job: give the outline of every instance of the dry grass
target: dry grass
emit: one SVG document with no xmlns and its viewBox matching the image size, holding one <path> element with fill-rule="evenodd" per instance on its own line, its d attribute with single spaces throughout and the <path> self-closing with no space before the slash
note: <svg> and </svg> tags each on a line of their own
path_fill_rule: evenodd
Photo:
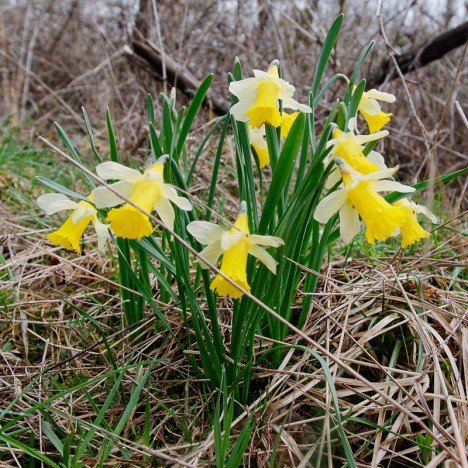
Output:
<svg viewBox="0 0 468 468">
<path fill-rule="evenodd" d="M 19 173 L 6 172 L 0 175 L 0 351 L 0 412 L 8 407 L 11 412 L 2 422 L 24 413 L 15 425 L 18 439 L 55 459 L 60 458 L 49 431 L 64 437 L 96 429 L 91 444 L 95 454 L 111 439 L 114 446 L 105 464 L 117 466 L 199 465 L 214 462 L 213 416 L 205 410 L 215 399 L 195 377 L 176 340 L 163 331 L 151 313 L 133 329 L 124 329 L 115 260 L 88 248 L 80 258 L 46 244 L 42 219 L 31 203 L 37 190 L 28 183 L 36 172 L 31 168 Z M 403 258 L 392 246 L 355 258 L 338 254 L 324 266 L 304 332 L 320 348 L 334 378 L 345 428 L 359 466 L 459 466 L 465 461 L 468 436 L 468 298 L 466 294 L 466 222 L 460 213 L 465 202 L 466 180 L 436 196 L 434 203 L 449 221 L 427 246 Z M 110 105 L 120 146 L 131 157 L 139 158 L 146 141 L 144 97 L 168 87 L 123 52 L 133 15 L 125 4 L 115 6 L 115 15 L 89 9 L 83 0 L 62 2 L 18 2 L 0 6 L 1 111 L 9 125 L 21 124 L 23 139 L 50 133 L 54 119 L 59 121 L 85 155 L 89 153 L 79 109 L 84 104 L 95 127 L 102 124 L 105 106 Z M 304 6 L 273 1 L 237 2 L 238 9 L 221 8 L 222 2 L 193 1 L 158 3 L 159 23 L 151 16 L 149 36 L 199 77 L 216 70 L 214 88 L 226 97 L 225 73 L 231 69 L 235 54 L 240 56 L 246 75 L 251 68 L 264 68 L 272 58 L 280 58 L 287 77 L 303 95 L 308 90 L 326 27 L 338 12 L 338 5 Z M 257 365 L 252 391 L 254 403 L 233 423 L 232 440 L 237 437 L 250 412 L 255 411 L 256 425 L 244 460 L 248 466 L 341 466 L 346 462 L 335 430 L 336 422 L 324 371 L 309 353 L 297 349 L 287 352 L 278 370 Z M 398 96 L 385 152 L 409 180 L 427 170 L 426 158 L 442 173 L 466 166 L 467 139 L 462 110 L 468 87 L 462 52 L 458 51 L 407 77 L 408 94 L 397 79 L 382 88 Z M 342 1 L 346 14 L 345 27 L 328 73 L 350 73 L 363 46 L 372 38 L 378 42 L 367 68 L 371 69 L 387 54 L 373 13 L 377 2 L 354 3 Z M 385 14 L 385 28 L 394 46 L 404 50 L 457 21 L 456 14 L 438 17 L 422 2 L 411 2 L 412 20 L 407 20 L 408 4 Z M 150 377 L 118 436 L 112 433 L 138 384 L 152 362 Z M 179 340 L 184 342 L 186 333 L 177 304 L 159 304 Z M 1 466 L 25 466 L 27 460 L 19 449 L 3 443 L 0 453 Z M 191 195 L 206 191 L 211 149 L 200 158 L 200 175 Z M 96 413 L 121 377 L 114 401 L 105 412 L 105 423 L 96 424 Z M 197 146 L 211 117 L 207 112 L 200 117 L 197 130 L 190 137 Z M 222 313 L 225 338 L 230 341 L 230 305 L 227 301 Z M 229 168 L 222 172 L 226 203 L 231 204 Z M 97 130 L 97 145 L 106 148 L 104 125 Z M 330 104 L 343 90 L 331 89 L 326 98 Z M 288 344 L 311 345 L 293 334 Z M 328 104 L 319 110 L 318 122 L 328 113 Z M 225 161 L 229 167 L 232 150 L 227 143 Z M 96 466 L 99 460 L 88 456 L 85 466 Z M 142 336 L 136 345 L 128 340 L 132 334 Z M 410 100 L 424 128 L 416 122 Z M 145 441 L 145 424 L 152 429 Z M 155 301 L 160 299 L 154 282 Z M 256 345 L 266 347 L 264 337 Z"/>
<path fill-rule="evenodd" d="M 344 423 L 358 466 L 398 466 L 407 462 L 414 466 L 449 466 L 462 457 L 467 436 L 468 329 L 466 281 L 454 275 L 466 251 L 460 220 L 452 222 L 453 235 L 437 247 L 413 257 L 381 258 L 373 261 L 336 259 L 324 268 L 305 330 L 306 335 L 335 358 L 326 361 L 334 378 Z M 122 313 L 111 262 L 91 249 L 79 258 L 44 244 L 42 232 L 5 220 L 3 226 L 2 305 L 0 315 L 2 349 L 10 343 L 9 351 L 2 351 L 1 388 L 3 407 L 21 395 L 11 409 L 17 414 L 85 380 L 93 382 L 84 389 L 69 390 L 43 407 L 63 430 L 92 425 L 96 415 L 90 400 L 102 405 L 114 380 L 108 376 L 113 361 L 121 368 L 132 365 L 122 381 L 122 391 L 128 395 L 147 367 L 136 364 L 156 360 L 141 403 L 137 407 L 119 437 L 113 438 L 115 448 L 132 455 L 132 467 L 145 461 L 144 455 L 158 459 L 164 455 L 194 465 L 203 460 L 213 460 L 213 433 L 203 403 L 207 398 L 175 341 L 155 328 L 154 315 L 148 315 L 135 329 L 144 338 L 136 345 L 129 345 L 129 330 L 122 329 Z M 344 462 L 336 436 L 330 433 L 336 423 L 331 410 L 331 398 L 323 371 L 307 352 L 290 350 L 277 370 L 255 367 L 254 391 L 265 404 L 259 415 L 247 455 L 248 466 L 267 466 L 278 435 L 277 459 L 290 466 L 320 465 L 320 461 L 340 465 Z M 36 411 L 16 424 L 35 437 L 45 454 L 55 451 L 43 433 L 45 413 Z M 178 338 L 183 340 L 184 328 L 177 304 L 161 305 Z M 152 431 L 151 444 L 143 444 L 137 429 L 145 423 L 145 399 L 149 405 Z M 123 400 L 105 412 L 111 428 L 125 409 Z M 110 434 L 101 425 L 93 436 L 97 448 Z M 425 452 L 413 442 L 417 436 L 424 437 L 432 435 Z M 255 404 L 234 422 L 233 438 L 241 428 L 242 422 Z M 11 448 L 9 457 L 3 452 L 2 463 L 13 463 L 18 454 Z M 230 310 L 225 308 L 225 336 L 229 340 Z M 117 449 L 107 462 L 119 464 L 121 455 Z M 345 371 L 348 366 L 357 371 L 368 383 Z M 288 344 L 306 344 L 298 337 L 293 337 Z M 2 211 L 2 219 L 8 219 L 11 213 Z M 87 467 L 98 461 L 87 459 Z"/>
</svg>

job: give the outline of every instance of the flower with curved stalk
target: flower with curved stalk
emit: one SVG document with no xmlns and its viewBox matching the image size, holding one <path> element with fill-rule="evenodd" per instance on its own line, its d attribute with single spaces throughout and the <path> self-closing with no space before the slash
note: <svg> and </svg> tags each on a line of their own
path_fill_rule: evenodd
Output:
<svg viewBox="0 0 468 468">
<path fill-rule="evenodd" d="M 204 221 L 193 221 L 187 227 L 188 232 L 200 243 L 207 246 L 199 254 L 210 263 L 216 266 L 219 257 L 223 256 L 220 270 L 245 290 L 250 291 L 250 287 L 247 278 L 247 264 L 248 254 L 252 255 L 262 262 L 272 273 L 276 274 L 276 262 L 270 254 L 260 246 L 271 247 L 278 247 L 284 243 L 280 237 L 250 234 L 245 202 L 242 202 L 240 212 L 232 228 L 227 230 L 216 224 Z M 228 296 L 235 299 L 240 298 L 243 294 L 240 290 L 218 274 L 212 282 L 210 288 L 216 291 L 219 296 Z M 202 268 L 208 268 L 208 264 L 201 263 Z"/>
<path fill-rule="evenodd" d="M 332 147 L 331 151 L 328 156 L 323 160 L 326 167 L 333 158 L 341 158 L 352 168 L 356 171 L 362 174 L 366 174 L 387 169 L 383 157 L 378 152 L 373 151 L 366 157 L 363 153 L 362 145 L 385 137 L 390 133 L 386 130 L 374 134 L 366 135 L 359 135 L 355 133 L 356 123 L 355 118 L 351 118 L 348 124 L 348 132 L 344 132 L 337 127 L 334 128 L 332 134 L 333 138 L 327 143 L 327 147 Z M 329 175 L 326 182 L 326 187 L 331 188 L 340 180 L 341 176 L 339 169 L 336 165 Z"/>
<path fill-rule="evenodd" d="M 402 207 L 404 209 L 408 212 L 408 220 L 400 228 L 402 239 L 401 247 L 405 247 L 421 240 L 421 239 L 430 237 L 430 233 L 423 229 L 417 221 L 417 214 L 422 214 L 426 217 L 433 223 L 437 223 L 437 217 L 426 207 L 415 203 L 410 200 L 403 198 L 393 203 L 394 206 Z"/>
<path fill-rule="evenodd" d="M 363 93 L 359 104 L 358 109 L 366 121 L 371 133 L 379 132 L 390 120 L 392 113 L 384 113 L 381 109 L 381 107 L 378 101 L 388 102 L 391 103 L 395 102 L 396 98 L 395 96 L 389 93 L 379 91 L 375 89 L 372 89 Z"/>
<path fill-rule="evenodd" d="M 345 243 L 349 243 L 361 229 L 360 216 L 366 226 L 366 238 L 369 243 L 374 244 L 376 240 L 383 240 L 395 234 L 407 222 L 409 215 L 408 210 L 403 207 L 392 206 L 378 193 L 384 191 L 396 191 L 404 193 L 412 193 L 415 189 L 394 181 L 382 180 L 393 175 L 398 170 L 398 166 L 394 168 L 367 174 L 361 174 L 354 170 L 342 158 L 336 158 L 335 162 L 341 171 L 344 187 L 333 192 L 325 197 L 317 206 L 313 218 L 322 223 L 327 223 L 334 214 L 339 212 L 340 220 L 340 234 Z"/>
<path fill-rule="evenodd" d="M 277 61 L 273 61 L 267 72 L 259 70 L 254 70 L 254 77 L 232 82 L 229 87 L 229 91 L 240 100 L 231 107 L 230 111 L 236 120 L 245 122 L 249 121 L 250 126 L 254 128 L 259 128 L 266 123 L 278 127 L 281 123 L 281 114 L 279 110 L 279 100 L 282 100 L 282 107 L 309 113 L 312 111 L 310 107 L 299 103 L 293 99 L 295 87 L 279 77 L 277 63 Z"/>
<path fill-rule="evenodd" d="M 95 168 L 98 176 L 106 180 L 114 179 L 119 181 L 110 185 L 117 193 L 127 198 L 147 213 L 151 213 L 154 209 L 167 227 L 173 230 L 175 215 L 171 202 L 186 212 L 192 209 L 191 203 L 185 198 L 178 196 L 175 187 L 164 182 L 163 177 L 164 164 L 168 155 L 164 155 L 142 173 L 112 161 L 101 163 Z M 110 222 L 112 230 L 117 237 L 132 239 L 140 239 L 151 234 L 153 227 L 148 216 L 139 209 L 126 202 L 122 207 L 110 209 L 106 221 Z M 95 199 L 97 208 L 112 208 L 125 202 L 107 187 L 98 187 L 92 192 Z"/>
<path fill-rule="evenodd" d="M 270 163 L 270 158 L 268 150 L 267 143 L 265 137 L 265 126 L 263 125 L 259 128 L 254 128 L 249 126 L 249 137 L 251 145 L 254 149 L 257 155 L 259 162 L 259 167 L 262 168 Z"/>
<path fill-rule="evenodd" d="M 66 210 L 73 210 L 73 212 L 59 229 L 47 235 L 47 237 L 52 244 L 60 246 L 68 250 L 73 250 L 81 254 L 80 240 L 89 223 L 92 222 L 96 231 L 98 238 L 98 249 L 102 251 L 106 242 L 110 238 L 109 230 L 109 226 L 101 222 L 97 216 L 97 211 L 92 204 L 85 201 L 76 202 L 70 199 L 66 195 L 59 193 L 50 193 L 39 196 L 37 200 L 38 205 L 42 209 L 49 215 Z M 95 200 L 91 194 L 88 198 L 92 203 Z"/>
<path fill-rule="evenodd" d="M 254 128 L 249 125 L 249 136 L 250 142 L 256 153 L 259 161 L 259 165 L 260 169 L 264 167 L 270 163 L 270 158 L 267 145 L 265 125 L 263 125 L 259 128 Z M 283 112 L 281 115 L 281 131 L 280 138 L 283 139 L 287 137 L 293 124 L 299 113 L 296 112 L 289 114 Z"/>
</svg>

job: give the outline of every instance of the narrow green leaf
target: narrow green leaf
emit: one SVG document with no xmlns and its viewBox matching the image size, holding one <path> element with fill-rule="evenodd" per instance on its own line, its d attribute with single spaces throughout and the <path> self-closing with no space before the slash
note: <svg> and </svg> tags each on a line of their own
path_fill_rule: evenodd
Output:
<svg viewBox="0 0 468 468">
<path fill-rule="evenodd" d="M 112 122 L 110 112 L 110 110 L 107 106 L 106 113 L 106 121 L 109 140 L 109 144 L 110 158 L 111 161 L 118 162 L 118 153 L 116 140 Z"/>
<path fill-rule="evenodd" d="M 305 125 L 305 117 L 301 112 L 295 120 L 281 151 L 275 171 L 273 174 L 268 195 L 265 202 L 258 230 L 259 234 L 266 234 L 268 227 L 274 216 L 275 210 L 281 197 L 282 191 L 290 175 L 302 141 L 302 137 Z"/>
<path fill-rule="evenodd" d="M 85 196 L 77 192 L 75 192 L 47 178 L 40 176 L 36 176 L 36 179 L 56 191 L 77 199 L 91 203 L 89 199 Z"/>
<path fill-rule="evenodd" d="M 343 20 L 344 15 L 340 14 L 335 20 L 330 29 L 324 42 L 320 56 L 317 64 L 312 86 L 312 93 L 314 97 L 316 97 L 319 86 L 333 49 L 339 34 Z"/>
<path fill-rule="evenodd" d="M 103 160 L 102 158 L 96 149 L 94 139 L 91 126 L 90 124 L 88 115 L 84 107 L 82 107 L 82 110 L 84 118 L 86 128 L 91 147 L 93 153 L 96 157 L 100 164 Z"/>
<path fill-rule="evenodd" d="M 179 134 L 177 144 L 176 150 L 177 158 L 181 153 L 186 139 L 196 116 L 206 96 L 206 94 L 210 86 L 213 79 L 213 74 L 209 74 L 201 83 L 192 100 L 188 109 Z"/>
</svg>

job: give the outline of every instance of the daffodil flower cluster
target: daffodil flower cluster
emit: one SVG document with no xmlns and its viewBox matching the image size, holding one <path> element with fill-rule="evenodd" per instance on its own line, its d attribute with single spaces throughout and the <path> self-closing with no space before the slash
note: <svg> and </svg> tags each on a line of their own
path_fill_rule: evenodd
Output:
<svg viewBox="0 0 468 468">
<path fill-rule="evenodd" d="M 395 102 L 395 97 L 390 94 L 372 90 L 364 93 L 358 107 L 369 127 L 371 134 L 361 135 L 357 133 L 357 123 L 355 117 L 349 120 L 346 133 L 335 126 L 328 147 L 332 149 L 324 161 L 326 167 L 334 160 L 335 164 L 325 184 L 329 190 L 341 181 L 341 185 L 339 189 L 327 195 L 316 208 L 313 218 L 322 223 L 326 223 L 335 213 L 339 212 L 341 237 L 347 244 L 357 235 L 361 228 L 361 218 L 366 227 L 366 240 L 372 244 L 398 234 L 402 234 L 402 248 L 430 236 L 419 224 L 415 215 L 422 213 L 433 222 L 437 221 L 434 215 L 426 208 L 403 198 L 391 205 L 378 193 L 396 191 L 402 193 L 413 193 L 414 189 L 390 180 L 384 180 L 394 175 L 398 167 L 388 169 L 381 154 L 373 151 L 366 157 L 363 151 L 365 144 L 386 137 L 390 132 L 381 129 L 390 119 L 391 114 L 383 114 L 377 100 Z"/>
<path fill-rule="evenodd" d="M 175 187 L 164 182 L 163 177 L 164 164 L 167 158 L 166 154 L 142 173 L 136 170 L 112 161 L 102 163 L 97 166 L 96 171 L 101 179 L 118 181 L 106 187 L 96 187 L 88 197 L 89 201 L 74 202 L 64 195 L 59 193 L 46 194 L 39 197 L 37 201 L 39 206 L 49 215 L 65 210 L 74 209 L 73 213 L 58 230 L 50 233 L 47 237 L 51 243 L 81 254 L 80 241 L 89 223 L 92 222 L 98 235 L 98 247 L 101 251 L 110 235 L 111 230 L 116 237 L 131 239 L 140 239 L 151 234 L 153 227 L 148 216 L 154 209 L 158 214 L 162 221 L 169 229 L 173 230 L 175 214 L 171 202 L 184 211 L 191 210 L 192 206 L 189 200 L 178 195 Z M 110 224 L 105 224 L 100 221 L 98 215 L 98 209 L 112 208 L 107 214 L 105 221 Z M 122 196 L 129 199 L 136 207 L 122 199 Z M 118 208 L 114 208 L 118 205 L 124 205 Z"/>
</svg>

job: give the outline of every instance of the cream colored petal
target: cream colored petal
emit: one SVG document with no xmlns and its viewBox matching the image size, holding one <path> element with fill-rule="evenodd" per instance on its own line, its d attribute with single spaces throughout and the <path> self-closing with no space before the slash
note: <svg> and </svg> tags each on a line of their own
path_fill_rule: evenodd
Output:
<svg viewBox="0 0 468 468">
<path fill-rule="evenodd" d="M 85 218 L 91 215 L 95 215 L 96 214 L 96 210 L 92 205 L 88 204 L 79 204 L 72 218 L 72 223 L 76 224 Z"/>
<path fill-rule="evenodd" d="M 241 97 L 239 101 L 230 108 L 230 112 L 236 121 L 241 121 L 245 122 L 249 120 L 246 114 L 256 103 L 256 99 L 257 91 L 253 91 L 245 94 Z"/>
<path fill-rule="evenodd" d="M 255 79 L 259 82 L 266 81 L 273 81 L 277 83 L 277 84 L 281 86 L 280 81 L 285 81 L 279 78 L 278 78 L 271 74 L 262 70 L 260 70 L 254 69 L 253 71 Z"/>
<path fill-rule="evenodd" d="M 199 254 L 211 264 L 216 266 L 219 258 L 223 253 L 221 246 L 221 242 L 219 240 L 209 244 L 206 248 L 202 250 Z M 199 260 L 201 268 L 209 268 L 209 266 L 201 260 Z"/>
<path fill-rule="evenodd" d="M 352 207 L 351 203 L 345 203 L 340 211 L 340 235 L 343 240 L 346 244 L 350 242 L 359 232 L 361 228 L 361 225 L 358 212 Z"/>
<path fill-rule="evenodd" d="M 282 99 L 283 107 L 284 108 L 286 108 L 301 111 L 306 113 L 310 113 L 313 111 L 312 110 L 308 105 L 302 104 L 296 101 L 290 97 L 282 97 L 280 94 L 279 99 Z"/>
<path fill-rule="evenodd" d="M 249 128 L 249 133 L 250 143 L 257 146 L 260 149 L 266 149 L 267 147 L 267 143 L 265 137 L 265 125 L 263 125 L 259 128 Z"/>
<path fill-rule="evenodd" d="M 339 169 L 335 164 L 325 182 L 325 188 L 330 189 L 334 187 L 335 185 L 341 181 L 341 173 Z"/>
<path fill-rule="evenodd" d="M 415 204 L 414 202 L 411 202 L 411 206 L 415 213 L 420 214 L 422 214 L 430 220 L 434 224 L 438 222 L 437 218 L 426 206 L 422 205 Z"/>
<path fill-rule="evenodd" d="M 181 209 L 185 211 L 189 211 L 192 210 L 192 206 L 189 200 L 185 198 L 178 195 L 176 189 L 171 184 L 160 184 L 160 188 L 162 196 L 172 202 Z"/>
<path fill-rule="evenodd" d="M 42 209 L 49 215 L 55 214 L 55 213 L 66 210 L 74 209 L 79 205 L 74 201 L 70 200 L 66 195 L 59 193 L 48 193 L 38 197 L 37 202 L 38 206 Z"/>
<path fill-rule="evenodd" d="M 276 274 L 276 267 L 277 263 L 271 255 L 265 250 L 261 247 L 257 245 L 251 245 L 249 248 L 249 253 L 255 257 L 263 263 L 272 273 Z"/>
<path fill-rule="evenodd" d="M 125 201 L 106 187 L 97 187 L 91 192 L 95 200 L 95 204 L 98 209 L 104 208 L 108 208 L 116 206 L 125 203 Z M 127 198 L 131 196 L 134 187 L 134 183 L 126 181 L 121 181 L 110 185 L 113 189 L 123 196 Z"/>
<path fill-rule="evenodd" d="M 143 175 L 138 171 L 113 161 L 107 161 L 100 164 L 96 167 L 96 172 L 100 178 L 107 180 L 114 179 L 119 180 L 123 180 L 134 183 L 143 178 Z"/>
<path fill-rule="evenodd" d="M 416 189 L 412 187 L 404 185 L 400 183 L 395 181 L 385 180 L 379 180 L 374 182 L 373 187 L 376 192 L 380 192 L 385 191 L 392 192 L 394 191 L 404 193 L 413 193 Z"/>
<path fill-rule="evenodd" d="M 105 224 L 101 222 L 95 217 L 93 220 L 93 224 L 98 237 L 98 249 L 99 251 L 103 251 L 105 247 L 107 240 L 110 238 L 109 225 Z"/>
<path fill-rule="evenodd" d="M 355 117 L 353 117 L 349 119 L 348 124 L 348 130 L 353 133 L 357 133 L 357 118 Z"/>
<path fill-rule="evenodd" d="M 347 199 L 347 193 L 345 189 L 340 189 L 326 196 L 317 206 L 314 213 L 314 219 L 321 223 L 325 223 L 336 213 L 340 210 L 345 203 Z"/>
<path fill-rule="evenodd" d="M 221 238 L 226 231 L 220 226 L 216 224 L 210 222 L 202 221 L 193 221 L 187 225 L 187 231 L 199 242 L 204 245 L 206 245 L 221 240 Z"/>
<path fill-rule="evenodd" d="M 248 236 L 248 240 L 249 244 L 254 245 L 259 245 L 269 247 L 278 247 L 282 245 L 284 245 L 284 240 L 279 237 L 272 236 L 266 235 L 261 235 L 253 234 Z"/>
<path fill-rule="evenodd" d="M 155 204 L 154 208 L 163 223 L 171 230 L 173 230 L 174 226 L 175 215 L 174 210 L 171 204 L 166 198 L 160 197 Z"/>
<path fill-rule="evenodd" d="M 387 129 L 382 131 L 378 132 L 368 135 L 353 135 L 353 139 L 356 143 L 361 144 L 367 143 L 379 139 L 386 137 L 389 133 Z"/>
<path fill-rule="evenodd" d="M 381 107 L 379 103 L 374 99 L 369 98 L 364 96 L 359 104 L 359 110 L 367 113 L 371 115 L 375 115 L 379 113 L 381 111 Z"/>
<path fill-rule="evenodd" d="M 380 101 L 392 103 L 396 101 L 396 97 L 392 94 L 384 92 L 379 91 L 375 89 L 370 90 L 366 92 L 367 97 L 375 99 Z"/>
<path fill-rule="evenodd" d="M 375 151 L 371 151 L 367 158 L 369 162 L 370 162 L 376 165 L 379 169 L 384 170 L 388 169 L 388 168 L 385 163 L 384 157 L 379 153 Z"/>
<path fill-rule="evenodd" d="M 395 166 L 395 167 L 371 173 L 366 174 L 362 174 L 357 177 L 361 180 L 372 180 L 376 181 L 378 180 L 387 178 L 392 176 L 396 173 L 399 168 L 399 166 Z"/>
<path fill-rule="evenodd" d="M 231 233 L 230 231 L 224 232 L 221 238 L 221 246 L 224 251 L 226 251 L 232 247 L 237 244 L 242 237 L 246 237 L 248 235 L 244 232 L 239 230 L 235 230 L 237 231 Z"/>
</svg>

